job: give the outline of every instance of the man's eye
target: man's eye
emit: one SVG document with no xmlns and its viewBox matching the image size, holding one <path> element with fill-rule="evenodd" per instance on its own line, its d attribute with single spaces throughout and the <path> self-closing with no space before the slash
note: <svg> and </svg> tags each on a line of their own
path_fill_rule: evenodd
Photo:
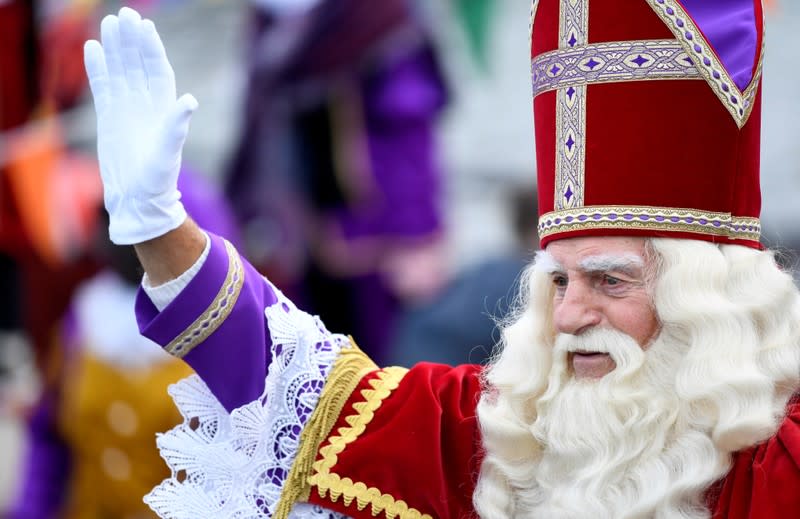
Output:
<svg viewBox="0 0 800 519">
<path fill-rule="evenodd" d="M 623 281 L 618 278 L 612 277 L 614 276 L 605 275 L 604 278 L 604 283 L 609 286 L 617 286 L 623 284 Z"/>
<path fill-rule="evenodd" d="M 567 278 L 564 276 L 554 276 L 553 279 L 553 285 L 559 288 L 563 288 L 567 286 Z"/>
</svg>

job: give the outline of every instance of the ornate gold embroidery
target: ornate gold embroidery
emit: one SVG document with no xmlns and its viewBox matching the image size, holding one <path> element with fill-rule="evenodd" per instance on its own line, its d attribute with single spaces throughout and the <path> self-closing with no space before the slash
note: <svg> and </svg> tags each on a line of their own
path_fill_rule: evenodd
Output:
<svg viewBox="0 0 800 519">
<path fill-rule="evenodd" d="M 711 212 L 691 209 L 640 206 L 589 206 L 580 208 L 556 211 L 545 214 L 540 219 L 538 235 L 542 238 L 558 233 L 592 229 L 641 229 L 688 232 L 746 240 L 759 241 L 761 232 L 759 219 L 751 217 L 735 217 L 728 213 Z"/>
<path fill-rule="evenodd" d="M 407 503 L 382 492 L 378 489 L 336 474 L 332 470 L 338 460 L 338 455 L 343 452 L 347 445 L 353 442 L 365 431 L 366 427 L 372 420 L 376 411 L 393 390 L 397 388 L 408 370 L 394 367 L 380 371 L 377 378 L 370 380 L 373 389 L 362 390 L 364 401 L 353 404 L 356 414 L 347 416 L 346 421 L 349 425 L 338 430 L 338 435 L 330 438 L 330 443 L 320 450 L 321 458 L 313 464 L 315 473 L 307 479 L 311 485 L 316 486 L 320 496 L 324 497 L 330 494 L 330 499 L 335 502 L 341 497 L 348 506 L 355 498 L 357 509 L 362 510 L 370 504 L 373 517 L 383 513 L 390 519 L 433 519 L 431 516 L 409 507 Z"/>
<path fill-rule="evenodd" d="M 178 358 L 182 358 L 217 330 L 220 325 L 225 321 L 235 305 L 237 301 L 244 282 L 244 271 L 242 263 L 237 251 L 229 242 L 225 241 L 225 246 L 229 261 L 227 276 L 223 284 L 215 298 L 206 310 L 185 330 L 165 347 L 165 351 Z"/>
<path fill-rule="evenodd" d="M 556 98 L 556 130 L 554 206 L 557 210 L 584 206 L 585 176 L 586 117 L 587 103 L 587 85 L 558 88 Z M 572 49 L 588 44 L 589 8 L 589 0 L 570 0 L 560 3 L 559 49 Z"/>
<path fill-rule="evenodd" d="M 651 7 L 673 33 L 696 63 L 698 69 L 719 99 L 733 117 L 738 127 L 742 128 L 747 122 L 754 106 L 754 102 L 763 69 L 764 41 L 757 57 L 758 63 L 755 73 L 750 83 L 744 91 L 740 90 L 700 30 L 678 1 L 671 0 L 647 0 Z"/>
<path fill-rule="evenodd" d="M 605 42 L 558 49 L 537 55 L 531 62 L 533 98 L 545 92 L 579 86 L 611 83 L 662 80 L 700 80 L 704 79 L 681 43 L 674 40 L 644 40 L 613 42 Z"/>
<path fill-rule="evenodd" d="M 341 351 L 329 375 L 316 408 L 304 429 L 299 442 L 299 449 L 273 517 L 277 519 L 286 519 L 295 503 L 308 500 L 311 488 L 309 479 L 320 444 L 327 438 L 341 413 L 344 406 L 361 379 L 368 373 L 377 369 L 376 365 L 359 349 L 351 339 L 351 347 Z"/>
</svg>

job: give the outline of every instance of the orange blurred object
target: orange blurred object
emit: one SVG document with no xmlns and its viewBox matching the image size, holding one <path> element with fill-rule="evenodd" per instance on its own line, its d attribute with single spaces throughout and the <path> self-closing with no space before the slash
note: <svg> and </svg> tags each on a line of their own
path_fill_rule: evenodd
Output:
<svg viewBox="0 0 800 519">
<path fill-rule="evenodd" d="M 102 200 L 102 187 L 96 160 L 68 152 L 64 149 L 61 132 L 56 119 L 47 118 L 20 129 L 8 136 L 5 157 L 8 182 L 19 212 L 19 217 L 35 251 L 46 263 L 53 267 L 66 263 L 87 249 L 95 227 L 97 212 Z"/>
</svg>

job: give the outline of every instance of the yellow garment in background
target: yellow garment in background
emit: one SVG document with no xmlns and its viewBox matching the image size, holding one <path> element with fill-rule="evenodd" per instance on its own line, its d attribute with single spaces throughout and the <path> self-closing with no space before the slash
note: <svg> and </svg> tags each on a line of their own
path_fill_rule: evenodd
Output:
<svg viewBox="0 0 800 519">
<path fill-rule="evenodd" d="M 71 480 L 67 490 L 65 519 L 135 519 L 156 517 L 142 501 L 142 497 L 170 474 L 156 448 L 156 433 L 171 429 L 182 421 L 167 391 L 167 386 L 193 373 L 183 362 L 171 358 L 145 368 L 121 369 L 91 356 L 84 347 L 76 353 L 67 368 L 59 413 L 59 426 L 72 455 Z"/>
</svg>

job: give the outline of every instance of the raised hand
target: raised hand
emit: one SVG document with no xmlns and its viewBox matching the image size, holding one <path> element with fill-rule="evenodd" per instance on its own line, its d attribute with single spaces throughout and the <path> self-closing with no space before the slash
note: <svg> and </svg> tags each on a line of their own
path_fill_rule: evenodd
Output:
<svg viewBox="0 0 800 519">
<path fill-rule="evenodd" d="M 160 236 L 180 226 L 187 217 L 176 185 L 183 147 L 188 131 L 190 118 L 198 103 L 189 93 L 177 99 L 174 73 L 154 24 L 149 20 L 143 20 L 137 12 L 129 8 L 121 8 L 119 16 L 109 15 L 101 23 L 101 43 L 94 40 L 87 41 L 84 50 L 84 60 L 97 114 L 98 154 L 104 189 L 105 206 L 110 216 L 109 238 L 116 244 L 137 244 Z"/>
</svg>

